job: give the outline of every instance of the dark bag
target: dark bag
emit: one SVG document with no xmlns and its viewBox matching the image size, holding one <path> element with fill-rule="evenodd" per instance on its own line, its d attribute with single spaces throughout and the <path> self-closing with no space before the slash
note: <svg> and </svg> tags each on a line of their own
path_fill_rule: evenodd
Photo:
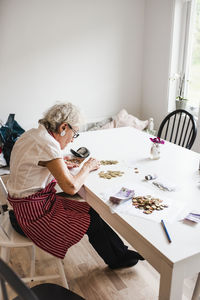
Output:
<svg viewBox="0 0 200 300">
<path fill-rule="evenodd" d="M 14 144 L 21 134 L 25 132 L 25 130 L 14 120 L 15 114 L 9 114 L 9 116 L 5 125 L 2 125 L 1 129 L 0 127 L 0 136 L 2 147 L 3 154 L 8 166 L 9 166 L 10 161 L 10 157 L 12 149 Z"/>
</svg>

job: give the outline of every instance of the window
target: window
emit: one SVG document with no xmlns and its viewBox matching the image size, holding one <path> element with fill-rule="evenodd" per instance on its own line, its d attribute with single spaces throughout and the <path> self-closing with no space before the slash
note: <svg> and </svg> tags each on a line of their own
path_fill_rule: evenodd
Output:
<svg viewBox="0 0 200 300">
<path fill-rule="evenodd" d="M 181 97 L 188 99 L 187 104 L 187 109 L 195 115 L 197 116 L 200 103 L 200 0 L 175 0 L 174 18 L 173 35 L 170 79 L 169 92 L 169 110 L 173 110 L 175 106 L 175 100 L 180 94 L 180 81 L 183 85 L 181 87 L 182 92 Z"/>
<path fill-rule="evenodd" d="M 194 7 L 194 11 L 192 15 L 193 19 L 193 25 L 190 32 L 191 36 L 191 57 L 188 61 L 187 65 L 188 71 L 188 79 L 187 94 L 187 98 L 188 98 L 190 102 L 190 106 L 197 107 L 200 105 L 200 0 L 196 0 L 195 6 Z"/>
</svg>

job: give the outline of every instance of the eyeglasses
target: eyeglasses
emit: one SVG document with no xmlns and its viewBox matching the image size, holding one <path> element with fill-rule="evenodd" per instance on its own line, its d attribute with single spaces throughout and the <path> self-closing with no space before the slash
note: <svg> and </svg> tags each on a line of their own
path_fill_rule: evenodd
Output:
<svg viewBox="0 0 200 300">
<path fill-rule="evenodd" d="M 79 135 L 79 134 L 76 130 L 75 131 L 69 123 L 67 123 L 69 128 L 73 131 L 74 135 L 73 134 L 73 138 L 77 138 Z"/>
</svg>

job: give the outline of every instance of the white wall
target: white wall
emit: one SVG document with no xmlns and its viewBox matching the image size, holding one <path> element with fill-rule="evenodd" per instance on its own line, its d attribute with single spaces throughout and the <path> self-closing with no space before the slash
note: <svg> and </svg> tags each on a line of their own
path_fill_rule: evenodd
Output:
<svg viewBox="0 0 200 300">
<path fill-rule="evenodd" d="M 143 46 L 144 12 L 145 0 L 28 0 L 0 0 L 0 100 L 1 104 L 0 119 L 6 121 L 9 112 L 16 113 L 16 120 L 26 129 L 37 125 L 37 121 L 41 116 L 42 112 L 57 100 L 70 101 L 79 106 L 85 114 L 88 120 L 92 120 L 112 115 L 124 107 L 131 113 L 139 117 L 141 98 L 141 81 Z M 146 109 L 145 116 L 149 115 Z"/>
<path fill-rule="evenodd" d="M 158 128 L 161 121 L 168 111 L 168 90 L 170 71 L 170 67 L 172 40 L 174 5 L 174 0 L 146 0 L 145 13 L 144 43 L 144 53 L 143 76 L 142 94 L 141 117 L 145 119 L 152 115 L 154 119 L 156 128 Z"/>
</svg>

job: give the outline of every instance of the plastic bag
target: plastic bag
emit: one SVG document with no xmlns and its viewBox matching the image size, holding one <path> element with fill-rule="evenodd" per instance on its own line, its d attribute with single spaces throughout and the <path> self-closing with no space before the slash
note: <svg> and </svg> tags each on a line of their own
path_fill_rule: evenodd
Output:
<svg viewBox="0 0 200 300">
<path fill-rule="evenodd" d="M 21 134 L 25 132 L 25 130 L 14 120 L 15 116 L 15 114 L 9 114 L 7 121 L 0 129 L 0 136 L 2 147 L 3 154 L 7 164 L 9 166 L 10 161 L 10 157 L 12 149 L 14 145 L 14 144 Z"/>
</svg>

